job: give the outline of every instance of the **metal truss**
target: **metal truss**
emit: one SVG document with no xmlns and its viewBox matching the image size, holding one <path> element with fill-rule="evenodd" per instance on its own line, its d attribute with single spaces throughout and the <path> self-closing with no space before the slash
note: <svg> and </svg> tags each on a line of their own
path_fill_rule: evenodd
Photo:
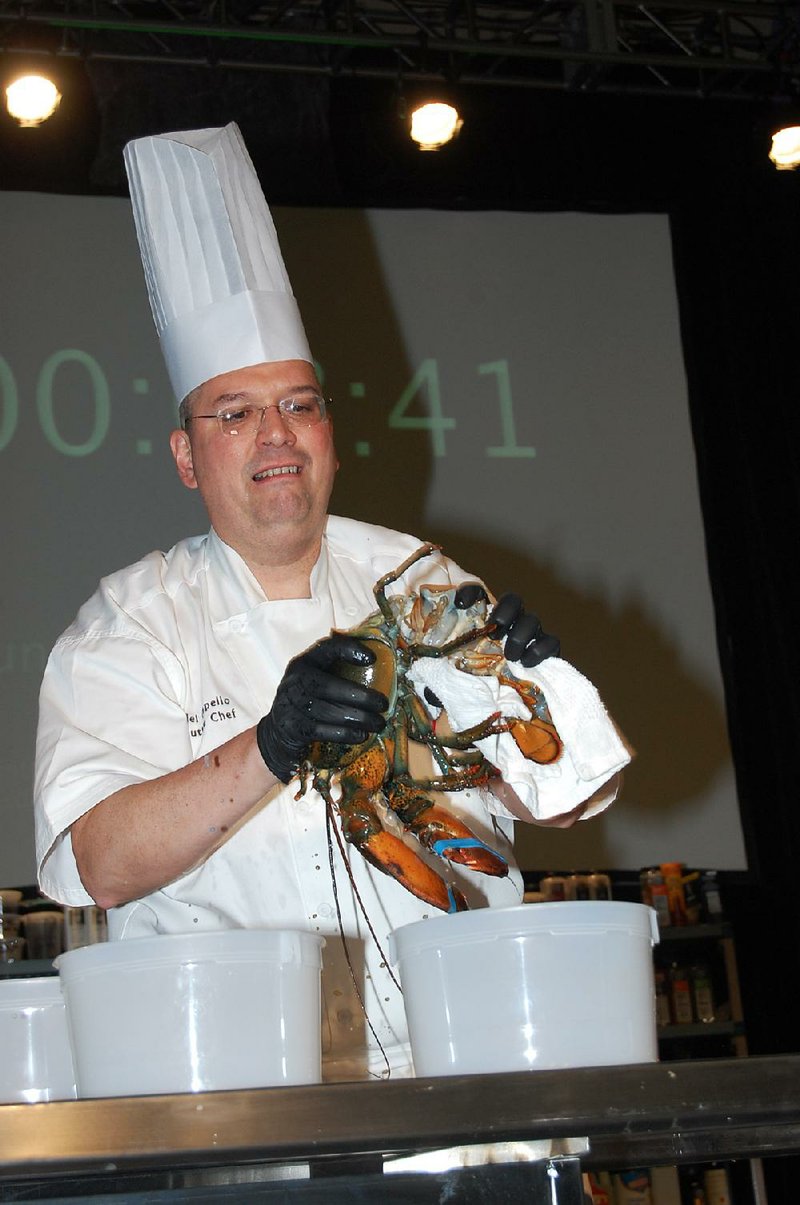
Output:
<svg viewBox="0 0 800 1205">
<path fill-rule="evenodd" d="M 317 73 L 333 76 L 386 77 L 399 81 L 446 81 L 455 84 L 753 99 L 786 94 L 800 73 L 799 5 L 747 0 L 544 0 L 535 3 L 462 0 L 0 0 L 0 44 L 10 51 L 31 48 L 42 29 L 56 39 L 60 53 L 98 60 L 121 60 L 273 71 Z"/>
</svg>

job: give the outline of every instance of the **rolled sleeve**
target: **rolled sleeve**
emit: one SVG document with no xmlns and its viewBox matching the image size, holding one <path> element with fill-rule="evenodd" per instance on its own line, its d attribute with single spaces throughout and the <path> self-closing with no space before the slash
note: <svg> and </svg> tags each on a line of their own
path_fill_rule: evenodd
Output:
<svg viewBox="0 0 800 1205">
<path fill-rule="evenodd" d="M 184 701 L 185 687 L 183 670 L 176 657 L 150 637 L 116 632 L 65 635 L 54 648 L 46 669 L 40 694 L 34 797 L 37 869 L 43 891 L 64 903 L 90 903 L 78 876 L 68 831 L 74 821 L 115 792 L 130 784 L 150 780 L 191 761 L 192 752 Z"/>
</svg>

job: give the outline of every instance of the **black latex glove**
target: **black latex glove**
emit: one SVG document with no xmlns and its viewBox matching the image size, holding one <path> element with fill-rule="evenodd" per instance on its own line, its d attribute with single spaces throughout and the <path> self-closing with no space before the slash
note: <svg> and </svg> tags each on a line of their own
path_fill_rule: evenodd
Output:
<svg viewBox="0 0 800 1205">
<path fill-rule="evenodd" d="M 289 662 L 279 686 L 270 712 L 259 721 L 256 731 L 258 747 L 267 766 L 280 781 L 288 783 L 307 754 L 309 745 L 315 741 L 329 741 L 349 745 L 361 743 L 384 727 L 388 699 L 379 691 L 348 680 L 336 673 L 336 663 L 367 667 L 374 662 L 374 654 L 356 638 L 342 635 L 334 635 L 321 641 Z"/>
<path fill-rule="evenodd" d="M 509 662 L 518 661 L 524 667 L 533 668 L 549 657 L 558 656 L 560 652 L 560 643 L 557 638 L 543 632 L 539 618 L 534 613 L 525 611 L 522 597 L 513 593 L 506 593 L 498 601 L 488 618 L 497 625 L 495 634 L 500 640 L 505 636 L 504 655 Z"/>
</svg>

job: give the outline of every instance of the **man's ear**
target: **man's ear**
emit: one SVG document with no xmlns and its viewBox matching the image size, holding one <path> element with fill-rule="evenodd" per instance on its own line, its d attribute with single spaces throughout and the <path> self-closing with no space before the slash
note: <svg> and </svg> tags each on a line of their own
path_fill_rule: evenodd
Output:
<svg viewBox="0 0 800 1205">
<path fill-rule="evenodd" d="M 197 489 L 198 485 L 194 472 L 191 444 L 188 433 L 182 429 L 176 429 L 171 432 L 170 439 L 170 446 L 180 480 L 188 489 Z"/>
</svg>

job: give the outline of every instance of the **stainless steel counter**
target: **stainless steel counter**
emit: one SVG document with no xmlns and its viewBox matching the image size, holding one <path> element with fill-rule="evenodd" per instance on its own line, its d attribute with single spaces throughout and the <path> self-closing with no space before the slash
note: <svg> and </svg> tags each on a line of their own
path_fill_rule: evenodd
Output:
<svg viewBox="0 0 800 1205">
<path fill-rule="evenodd" d="M 0 1106 L 0 1186 L 3 1181 L 93 1173 L 111 1175 L 128 1170 L 290 1163 L 332 1157 L 378 1155 L 513 1140 L 589 1138 L 589 1153 L 580 1159 L 584 1166 L 632 1166 L 783 1154 L 800 1151 L 800 1054 L 760 1058 L 722 1059 L 630 1066 L 179 1095 Z"/>
</svg>

